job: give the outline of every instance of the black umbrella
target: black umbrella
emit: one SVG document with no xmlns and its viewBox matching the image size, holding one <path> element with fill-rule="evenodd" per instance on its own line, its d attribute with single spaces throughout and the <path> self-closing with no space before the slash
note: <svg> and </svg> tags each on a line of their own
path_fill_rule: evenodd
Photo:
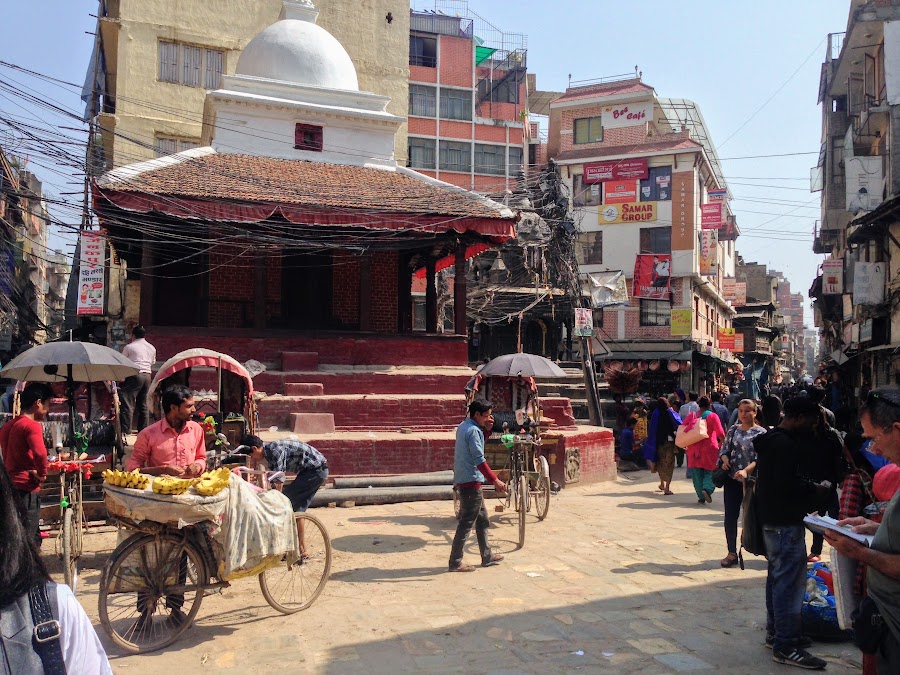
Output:
<svg viewBox="0 0 900 675">
<path fill-rule="evenodd" d="M 541 356 L 525 353 L 514 353 L 500 356 L 492 360 L 479 370 L 478 374 L 484 376 L 512 376 L 547 377 L 564 377 L 568 374 L 555 363 Z"/>
<path fill-rule="evenodd" d="M 122 380 L 139 372 L 139 368 L 129 359 L 113 349 L 97 344 L 73 341 L 71 342 L 54 342 L 32 347 L 15 358 L 0 370 L 0 375 L 6 378 L 32 382 L 66 382 L 69 405 L 69 437 L 74 444 L 75 432 L 75 405 L 74 382 L 93 382 Z"/>
</svg>

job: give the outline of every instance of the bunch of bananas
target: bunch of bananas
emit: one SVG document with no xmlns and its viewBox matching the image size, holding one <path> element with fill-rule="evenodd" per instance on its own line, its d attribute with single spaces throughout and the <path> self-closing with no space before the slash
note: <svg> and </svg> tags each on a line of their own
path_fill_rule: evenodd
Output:
<svg viewBox="0 0 900 675">
<path fill-rule="evenodd" d="M 106 483 L 117 486 L 135 489 L 146 489 L 150 483 L 151 477 L 140 473 L 138 468 L 130 472 L 107 469 L 101 473 Z"/>
<path fill-rule="evenodd" d="M 184 479 L 169 475 L 160 475 L 153 479 L 152 486 L 152 491 L 159 494 L 176 495 L 180 495 L 187 491 L 191 486 L 193 481 L 189 479 Z"/>
<path fill-rule="evenodd" d="M 194 485 L 195 490 L 202 496 L 212 496 L 217 494 L 228 486 L 231 474 L 228 468 L 223 467 L 213 471 L 203 473 Z"/>
</svg>

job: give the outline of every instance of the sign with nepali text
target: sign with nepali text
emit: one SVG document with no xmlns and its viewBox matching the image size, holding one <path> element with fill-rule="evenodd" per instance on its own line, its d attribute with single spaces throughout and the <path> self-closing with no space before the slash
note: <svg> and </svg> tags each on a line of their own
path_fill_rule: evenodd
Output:
<svg viewBox="0 0 900 675">
<path fill-rule="evenodd" d="M 592 337 L 594 331 L 592 310 L 589 308 L 575 308 L 575 326 L 574 335 L 577 337 Z"/>
<path fill-rule="evenodd" d="M 593 184 L 608 181 L 635 179 L 647 179 L 649 174 L 648 161 L 645 157 L 644 159 L 626 159 L 615 161 L 591 163 L 584 165 L 583 180 L 584 184 Z"/>
<path fill-rule="evenodd" d="M 669 299 L 671 255 L 667 254 L 639 254 L 636 258 L 634 274 L 632 296 L 637 298 L 654 299 Z"/>
<path fill-rule="evenodd" d="M 672 337 L 689 336 L 692 334 L 692 308 L 673 308 L 671 311 L 671 317 L 670 321 L 671 329 L 670 333 Z"/>
<path fill-rule="evenodd" d="M 830 260 L 824 262 L 822 266 L 822 292 L 826 295 L 843 294 L 843 260 Z"/>
<path fill-rule="evenodd" d="M 609 224 L 639 222 L 649 222 L 657 220 L 657 202 L 627 202 L 619 204 L 611 204 L 602 206 L 599 215 L 599 224 Z"/>
<path fill-rule="evenodd" d="M 611 204 L 633 202 L 637 202 L 637 187 L 638 183 L 635 179 L 625 181 L 612 181 L 604 183 L 604 195 L 603 200 L 604 204 Z"/>
<path fill-rule="evenodd" d="M 731 350 L 736 353 L 743 353 L 745 348 L 744 347 L 744 333 L 736 333 L 734 337 L 734 348 Z"/>
<path fill-rule="evenodd" d="M 718 347 L 721 349 L 727 349 L 735 352 L 735 344 L 736 332 L 734 328 L 720 328 L 718 331 Z"/>
<path fill-rule="evenodd" d="M 725 299 L 734 303 L 736 295 L 736 288 L 735 290 L 736 279 L 732 277 L 727 277 L 723 279 L 722 288 L 722 292 Z"/>
<path fill-rule="evenodd" d="M 95 232 L 81 232 L 80 263 L 76 315 L 102 315 L 104 308 L 104 287 L 106 254 L 105 237 Z"/>
<path fill-rule="evenodd" d="M 719 267 L 718 264 L 718 230 L 701 230 L 700 235 L 699 269 L 700 275 L 717 275 Z"/>
<path fill-rule="evenodd" d="M 722 202 L 714 202 L 716 203 L 705 204 L 701 206 L 701 229 L 706 230 L 718 230 L 721 226 L 723 222 L 722 211 Z"/>
<path fill-rule="evenodd" d="M 733 304 L 736 306 L 743 306 L 747 304 L 747 282 L 735 282 L 735 298 Z"/>
</svg>

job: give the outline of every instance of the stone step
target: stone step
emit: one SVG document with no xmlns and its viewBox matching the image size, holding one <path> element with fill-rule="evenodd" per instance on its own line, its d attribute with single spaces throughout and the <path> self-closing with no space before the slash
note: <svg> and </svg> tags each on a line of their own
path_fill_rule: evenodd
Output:
<svg viewBox="0 0 900 675">
<path fill-rule="evenodd" d="M 388 394 L 442 394 L 463 396 L 465 387 L 474 373 L 455 369 L 443 372 L 439 369 L 432 370 L 422 369 L 422 372 L 386 371 L 379 372 L 344 370 L 322 370 L 314 372 L 281 372 L 284 384 L 284 393 L 288 394 L 287 388 L 288 383 L 321 383 L 327 395 L 339 395 L 359 393 Z"/>
<path fill-rule="evenodd" d="M 284 382 L 284 394 L 290 396 L 319 396 L 324 395 L 324 384 L 316 382 Z"/>
<path fill-rule="evenodd" d="M 262 399 L 259 404 L 260 423 L 263 428 L 272 425 L 282 427 L 288 423 L 292 413 L 328 413 L 333 415 L 337 427 L 385 428 L 394 429 L 404 427 L 457 425 L 465 416 L 465 401 L 461 393 L 457 395 L 354 394 L 311 396 L 275 396 Z"/>
<path fill-rule="evenodd" d="M 286 351 L 282 353 L 282 371 L 314 371 L 319 369 L 319 354 L 316 352 L 298 352 Z"/>
<path fill-rule="evenodd" d="M 322 413 L 294 412 L 289 415 L 289 427 L 293 433 L 306 435 L 313 434 L 323 434 L 332 433 L 336 432 L 334 415 L 330 413 Z"/>
</svg>

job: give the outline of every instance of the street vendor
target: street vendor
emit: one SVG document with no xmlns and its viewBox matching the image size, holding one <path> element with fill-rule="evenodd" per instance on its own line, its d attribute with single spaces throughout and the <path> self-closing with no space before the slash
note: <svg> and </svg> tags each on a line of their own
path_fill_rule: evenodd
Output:
<svg viewBox="0 0 900 675">
<path fill-rule="evenodd" d="M 126 470 L 140 469 L 142 473 L 150 475 L 171 475 L 181 477 L 198 476 L 206 470 L 205 434 L 201 426 L 191 419 L 195 412 L 195 403 L 190 389 L 182 385 L 173 385 L 164 391 L 162 397 L 162 407 L 164 418 L 140 431 L 135 442 L 133 451 L 125 463 Z"/>
<path fill-rule="evenodd" d="M 284 486 L 284 479 L 272 479 L 277 487 L 291 502 L 294 512 L 304 512 L 308 509 L 315 494 L 328 477 L 328 467 L 326 458 L 312 446 L 295 439 L 284 439 L 266 442 L 254 435 L 247 435 L 242 438 L 240 446 L 235 450 L 236 454 L 249 455 L 253 462 L 266 462 L 270 471 L 297 474 L 290 484 Z M 307 556 L 302 519 L 298 524 L 301 556 Z"/>
<path fill-rule="evenodd" d="M 33 382 L 24 387 L 20 399 L 22 413 L 0 429 L 0 450 L 5 468 L 9 474 L 13 485 L 13 495 L 25 515 L 27 531 L 39 547 L 41 542 L 39 526 L 40 520 L 40 489 L 42 481 L 47 477 L 48 459 L 41 422 L 48 414 L 52 392 L 49 386 L 43 383 Z"/>
</svg>

